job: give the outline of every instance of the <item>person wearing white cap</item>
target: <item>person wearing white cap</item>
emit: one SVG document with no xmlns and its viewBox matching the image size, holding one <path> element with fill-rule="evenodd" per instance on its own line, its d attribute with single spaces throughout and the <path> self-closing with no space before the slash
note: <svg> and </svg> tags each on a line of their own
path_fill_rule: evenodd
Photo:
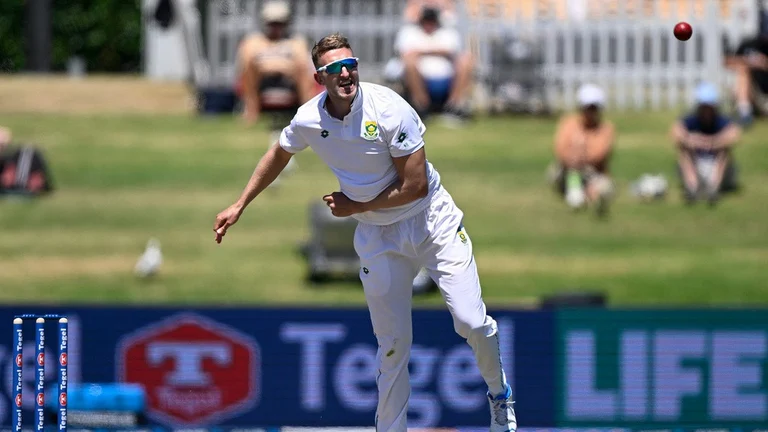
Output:
<svg viewBox="0 0 768 432">
<path fill-rule="evenodd" d="M 615 128 L 612 122 L 601 118 L 606 99 L 603 89 L 593 84 L 583 84 L 578 91 L 577 98 L 579 112 L 564 116 L 558 124 L 554 140 L 555 163 L 550 166 L 550 178 L 559 193 L 563 196 L 570 207 L 578 210 L 593 203 L 598 214 L 603 215 L 607 210 L 610 200 L 613 196 L 614 187 L 608 173 L 609 162 L 615 141 Z"/>
<path fill-rule="evenodd" d="M 671 134 L 678 151 L 678 172 L 681 177 L 684 197 L 687 203 L 692 203 L 700 198 L 707 198 L 710 204 L 716 204 L 720 193 L 732 190 L 736 187 L 735 167 L 732 160 L 731 151 L 740 138 L 741 130 L 737 124 L 719 112 L 719 92 L 716 86 L 708 82 L 702 82 L 695 90 L 695 110 L 674 123 L 672 127 Z"/>
<path fill-rule="evenodd" d="M 263 110 L 278 111 L 288 111 L 292 115 L 300 105 L 313 97 L 317 92 L 313 77 L 314 68 L 311 63 L 311 56 L 306 40 L 289 32 L 291 12 L 288 2 L 281 0 L 269 0 L 263 6 L 260 13 L 263 30 L 245 38 L 238 48 L 238 74 L 237 91 L 244 101 L 243 117 L 250 124 L 256 122 Z"/>
</svg>

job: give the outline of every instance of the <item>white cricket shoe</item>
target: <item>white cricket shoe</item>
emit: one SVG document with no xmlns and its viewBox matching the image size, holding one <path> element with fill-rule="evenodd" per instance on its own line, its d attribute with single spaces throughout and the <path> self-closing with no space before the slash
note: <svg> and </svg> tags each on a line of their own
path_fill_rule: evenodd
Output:
<svg viewBox="0 0 768 432">
<path fill-rule="evenodd" d="M 512 394 L 511 389 L 508 384 L 505 393 L 494 397 L 489 392 L 487 396 L 490 406 L 491 419 L 490 432 L 515 432 L 517 428 L 516 417 L 513 406 Z"/>
</svg>

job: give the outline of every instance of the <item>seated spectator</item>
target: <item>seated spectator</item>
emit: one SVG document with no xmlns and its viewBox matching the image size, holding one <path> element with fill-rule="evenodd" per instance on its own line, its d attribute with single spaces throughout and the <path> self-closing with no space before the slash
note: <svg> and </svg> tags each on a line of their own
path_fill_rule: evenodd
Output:
<svg viewBox="0 0 768 432">
<path fill-rule="evenodd" d="M 418 24 L 406 24 L 398 33 L 395 44 L 395 50 L 399 57 L 391 62 L 386 73 L 390 80 L 403 81 L 405 95 L 413 107 L 421 114 L 426 116 L 429 112 L 438 111 L 463 119 L 467 116 L 466 104 L 471 83 L 472 65 L 470 53 L 462 50 L 461 35 L 455 28 L 441 26 L 439 10 L 425 7 L 421 13 Z"/>
<path fill-rule="evenodd" d="M 407 0 L 403 14 L 403 18 L 406 23 L 417 25 L 421 16 L 423 8 L 432 8 L 440 11 L 440 18 L 442 26 L 453 27 L 457 25 L 456 6 L 455 0 Z"/>
<path fill-rule="evenodd" d="M 734 54 L 726 57 L 726 67 L 735 73 L 735 81 L 733 90 L 737 108 L 741 123 L 745 126 L 751 124 L 753 117 L 753 110 L 756 106 L 761 114 L 765 114 L 768 107 L 768 18 L 764 15 L 761 21 L 761 26 L 757 36 L 746 40 L 741 43 Z"/>
<path fill-rule="evenodd" d="M 696 89 L 695 98 L 697 104 L 694 112 L 682 118 L 673 125 L 671 134 L 678 151 L 678 172 L 681 177 L 684 196 L 687 202 L 691 203 L 700 198 L 707 198 L 711 205 L 717 202 L 720 193 L 736 189 L 736 175 L 731 152 L 740 137 L 741 132 L 739 126 L 720 113 L 718 107 L 719 97 L 717 88 L 710 83 L 703 83 Z"/>
<path fill-rule="evenodd" d="M 236 92 L 243 98 L 244 104 L 243 116 L 250 124 L 256 121 L 263 110 L 291 112 L 318 93 L 313 77 L 314 70 L 309 49 L 304 39 L 291 34 L 288 30 L 290 19 L 290 9 L 287 2 L 280 0 L 272 0 L 264 4 L 261 13 L 262 22 L 265 27 L 264 32 L 255 34 L 245 38 L 239 47 L 237 56 L 239 75 Z"/>
<path fill-rule="evenodd" d="M 37 196 L 45 194 L 53 190 L 50 173 L 45 158 L 40 150 L 28 145 L 13 145 L 11 130 L 0 126 L 0 195 L 16 195 Z"/>
<path fill-rule="evenodd" d="M 555 162 L 550 168 L 550 178 L 558 192 L 565 197 L 567 204 L 576 210 L 594 204 L 597 214 L 602 215 L 607 211 L 609 202 L 613 195 L 614 187 L 608 171 L 609 163 L 615 140 L 615 126 L 601 117 L 605 102 L 605 94 L 601 88 L 591 84 L 586 84 L 579 89 L 578 96 L 579 112 L 565 116 L 559 121 L 554 141 Z"/>
</svg>

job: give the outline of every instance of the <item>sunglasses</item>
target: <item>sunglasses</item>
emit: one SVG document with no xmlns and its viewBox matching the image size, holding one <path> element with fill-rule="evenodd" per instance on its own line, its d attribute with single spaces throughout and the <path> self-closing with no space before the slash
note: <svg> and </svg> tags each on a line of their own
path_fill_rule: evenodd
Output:
<svg viewBox="0 0 768 432">
<path fill-rule="evenodd" d="M 358 58 L 354 57 L 349 57 L 351 58 L 346 58 L 337 60 L 326 65 L 316 69 L 317 72 L 321 72 L 325 71 L 329 74 L 340 74 L 343 67 L 349 71 L 356 70 L 358 66 Z"/>
</svg>

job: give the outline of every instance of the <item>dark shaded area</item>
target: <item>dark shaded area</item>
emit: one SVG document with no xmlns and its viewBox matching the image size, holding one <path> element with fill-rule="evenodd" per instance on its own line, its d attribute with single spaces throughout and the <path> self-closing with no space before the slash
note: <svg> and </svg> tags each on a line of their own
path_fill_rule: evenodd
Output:
<svg viewBox="0 0 768 432">
<path fill-rule="evenodd" d="M 53 2 L 49 0 L 22 2 L 0 2 L 0 72 L 41 71 L 60 72 L 66 70 L 67 62 L 73 56 L 83 57 L 89 72 L 139 72 L 141 65 L 141 36 L 142 20 L 139 0 L 83 0 L 76 2 Z M 50 7 L 49 15 L 45 10 L 46 6 Z"/>
</svg>

